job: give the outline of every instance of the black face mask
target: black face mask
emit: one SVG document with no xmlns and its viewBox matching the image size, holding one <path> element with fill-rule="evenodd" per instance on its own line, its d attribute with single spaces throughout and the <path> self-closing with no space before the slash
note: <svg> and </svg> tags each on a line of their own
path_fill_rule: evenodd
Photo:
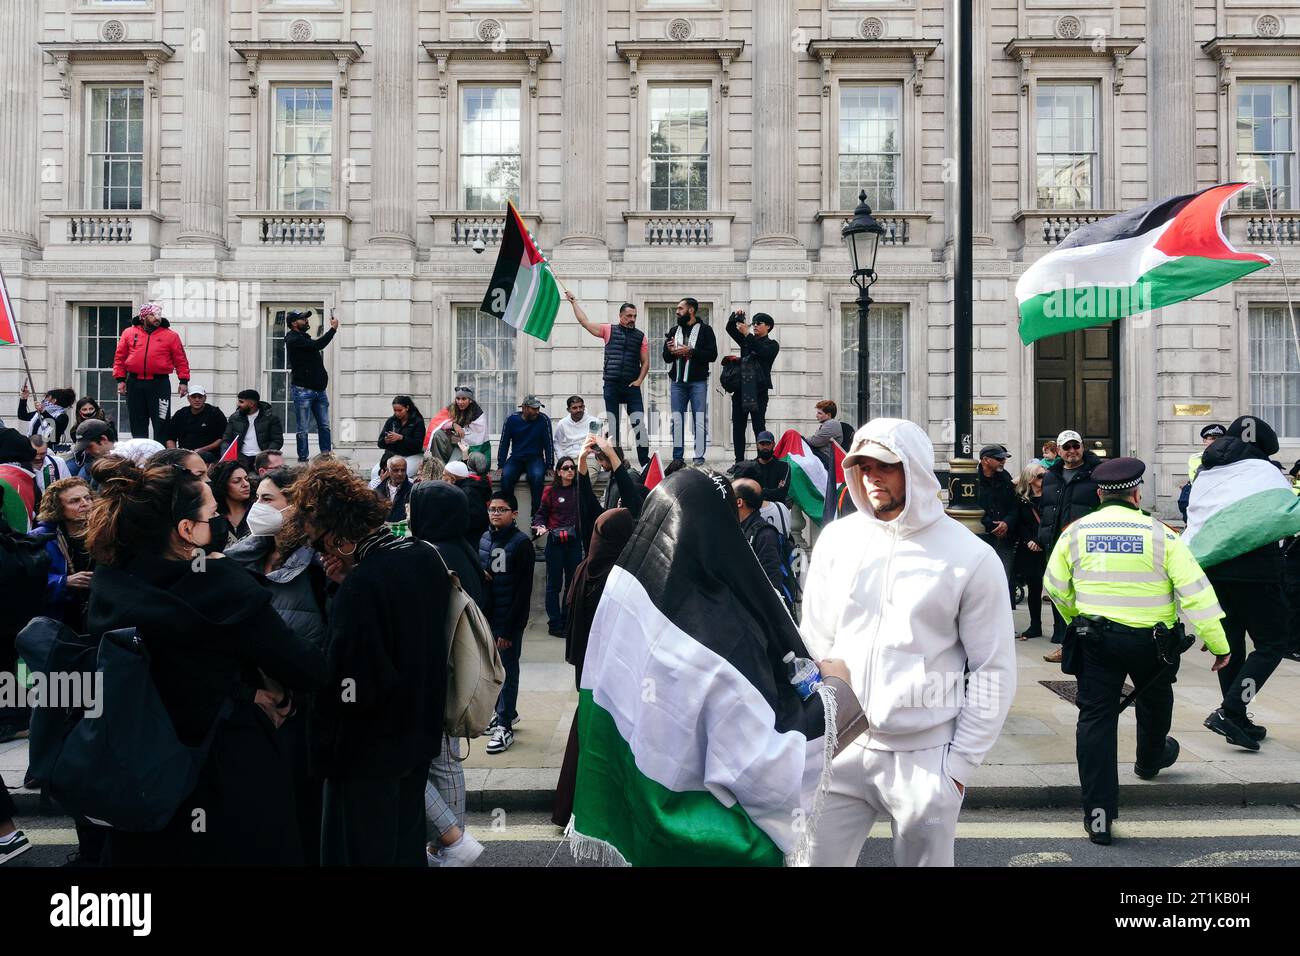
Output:
<svg viewBox="0 0 1300 956">
<path fill-rule="evenodd" d="M 205 550 L 211 553 L 217 553 L 224 552 L 229 536 L 229 523 L 226 517 L 221 515 L 217 515 L 208 520 L 211 539 Z"/>
</svg>

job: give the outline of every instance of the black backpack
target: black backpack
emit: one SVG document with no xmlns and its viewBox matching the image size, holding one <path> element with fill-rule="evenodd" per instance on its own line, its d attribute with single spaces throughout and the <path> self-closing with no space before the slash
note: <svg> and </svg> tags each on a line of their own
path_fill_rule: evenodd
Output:
<svg viewBox="0 0 1300 956">
<path fill-rule="evenodd" d="M 720 384 L 724 391 L 730 394 L 737 393 L 741 387 L 742 379 L 742 362 L 739 356 L 728 355 L 723 357 L 721 365 Z"/>
<path fill-rule="evenodd" d="M 227 696 L 201 745 L 192 749 L 179 740 L 150 673 L 149 654 L 134 627 L 105 633 L 98 645 L 51 618 L 38 617 L 20 632 L 17 647 L 34 673 L 89 673 L 93 662 L 97 699 L 81 701 L 96 708 L 35 706 L 30 729 L 29 754 L 32 775 L 45 782 L 49 795 L 71 812 L 95 823 L 130 832 L 153 832 L 165 828 L 198 785 L 198 777 L 219 728 L 233 710 L 234 698 Z"/>
</svg>

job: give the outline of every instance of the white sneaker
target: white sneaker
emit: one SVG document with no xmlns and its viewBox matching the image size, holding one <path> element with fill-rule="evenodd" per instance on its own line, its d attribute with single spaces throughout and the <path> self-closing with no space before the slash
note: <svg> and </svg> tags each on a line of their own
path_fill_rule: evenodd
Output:
<svg viewBox="0 0 1300 956">
<path fill-rule="evenodd" d="M 494 731 L 490 740 L 486 748 L 486 753 L 490 755 L 502 753 L 509 749 L 513 742 L 514 736 L 511 730 L 503 726 L 498 726 Z"/>
<path fill-rule="evenodd" d="M 22 830 L 16 830 L 9 840 L 0 844 L 0 864 L 6 863 L 31 849 L 31 845 Z"/>
<path fill-rule="evenodd" d="M 484 845 L 465 829 L 459 841 L 449 846 L 442 847 L 437 853 L 442 867 L 467 867 L 472 866 L 484 851 Z"/>
</svg>

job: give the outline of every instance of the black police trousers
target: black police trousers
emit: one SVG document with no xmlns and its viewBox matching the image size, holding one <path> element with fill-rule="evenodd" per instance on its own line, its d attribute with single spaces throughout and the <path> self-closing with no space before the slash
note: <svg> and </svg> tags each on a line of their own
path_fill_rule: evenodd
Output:
<svg viewBox="0 0 1300 956">
<path fill-rule="evenodd" d="M 1078 677 L 1076 747 L 1085 825 L 1099 830 L 1118 817 L 1117 727 L 1125 677 L 1131 678 L 1134 688 L 1144 689 L 1135 701 L 1137 725 L 1137 763 L 1145 767 L 1159 765 L 1172 719 L 1173 687 L 1179 662 L 1163 666 L 1149 630 L 1122 629 L 1117 626 L 1079 638 L 1083 665 Z M 1152 686 L 1146 687 L 1164 666 L 1164 670 Z"/>
<path fill-rule="evenodd" d="M 1288 611 L 1286 596 L 1281 583 L 1276 581 L 1247 582 L 1235 581 L 1215 581 L 1211 579 L 1225 617 L 1222 622 L 1230 648 L 1231 658 L 1228 665 L 1217 673 L 1223 696 L 1222 707 L 1227 715 L 1239 721 L 1247 715 L 1247 706 L 1278 666 L 1288 647 L 1287 619 Z M 1246 633 L 1253 641 L 1254 649 L 1246 655 Z"/>
</svg>

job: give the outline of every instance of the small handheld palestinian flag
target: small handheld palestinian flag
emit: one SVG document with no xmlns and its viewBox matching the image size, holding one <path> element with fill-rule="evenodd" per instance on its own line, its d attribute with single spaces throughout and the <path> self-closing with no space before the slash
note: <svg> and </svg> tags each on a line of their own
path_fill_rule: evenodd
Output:
<svg viewBox="0 0 1300 956">
<path fill-rule="evenodd" d="M 219 463 L 230 462 L 238 461 L 238 453 L 239 439 L 237 436 L 225 450 L 218 460 Z"/>
<path fill-rule="evenodd" d="M 845 486 L 845 479 L 843 463 L 846 456 L 846 452 L 837 441 L 831 440 L 831 447 L 834 464 L 834 469 L 828 469 L 827 480 L 827 492 L 824 502 L 823 519 L 823 525 L 835 520 L 838 516 L 838 505 L 841 494 Z"/>
<path fill-rule="evenodd" d="M 763 574 L 736 521 L 734 495 L 724 478 L 688 468 L 670 475 L 647 499 L 633 535 L 609 575 L 592 626 L 582 672 L 577 723 L 579 757 L 570 839 L 575 856 L 634 866 L 773 865 L 806 861 L 838 741 L 836 692 L 824 685 L 805 701 L 791 685 L 782 660 L 789 653 L 811 657 L 775 589 L 754 587 Z"/>
<path fill-rule="evenodd" d="M 1209 568 L 1260 547 L 1275 544 L 1286 537 L 1300 534 L 1300 502 L 1285 475 L 1269 461 L 1256 457 L 1199 470 L 1192 484 L 1183 539 L 1202 568 Z"/>
<path fill-rule="evenodd" d="M 494 316 L 521 331 L 544 341 L 548 340 L 559 310 L 560 294 L 557 282 L 549 264 L 533 241 L 514 205 L 509 203 L 497 263 L 480 311 Z"/>
<path fill-rule="evenodd" d="M 1016 285 L 1022 343 L 1027 345 L 1043 337 L 1089 327 L 1181 302 L 1243 277 L 1274 262 L 1269 256 L 1239 252 L 1228 243 L 1219 221 L 1225 205 L 1248 183 L 1231 183 L 1147 204 L 1077 229 L 1023 273 Z"/>
<path fill-rule="evenodd" d="M 822 523 L 828 471 L 824 463 L 802 436 L 795 429 L 789 429 L 782 435 L 774 450 L 774 456 L 790 465 L 789 498 L 791 502 L 798 505 L 805 515 L 818 524 Z"/>
<path fill-rule="evenodd" d="M 643 476 L 643 483 L 646 491 L 649 492 L 663 480 L 663 471 L 659 455 L 655 451 L 646 467 Z"/>
</svg>

